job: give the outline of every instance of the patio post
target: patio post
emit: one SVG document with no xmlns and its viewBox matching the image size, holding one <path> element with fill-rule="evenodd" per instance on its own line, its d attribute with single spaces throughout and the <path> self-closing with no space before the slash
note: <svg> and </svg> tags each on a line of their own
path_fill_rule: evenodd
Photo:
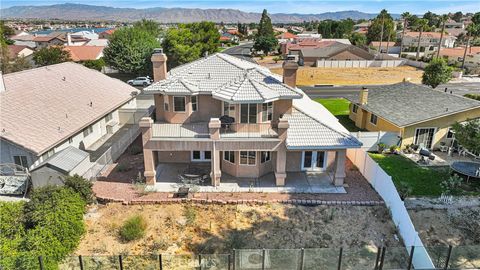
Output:
<svg viewBox="0 0 480 270">
<path fill-rule="evenodd" d="M 221 172 L 220 167 L 220 151 L 216 150 L 216 146 L 215 142 L 220 139 L 220 135 L 221 121 L 217 118 L 211 118 L 209 123 L 208 125 L 209 129 L 210 137 L 213 141 L 211 160 L 211 175 L 212 185 L 217 187 L 220 183 Z"/>
<path fill-rule="evenodd" d="M 276 181 L 276 186 L 285 186 L 286 172 L 286 164 L 287 160 L 286 153 L 287 149 L 286 148 L 285 141 L 287 133 L 287 130 L 289 126 L 288 120 L 284 118 L 280 118 L 278 125 L 278 133 L 279 139 L 283 142 L 277 147 L 276 152 L 275 177 Z"/>
<path fill-rule="evenodd" d="M 343 186 L 345 177 L 346 177 L 345 169 L 346 155 L 346 149 L 336 150 L 335 161 L 335 167 L 333 184 L 336 186 Z"/>
<path fill-rule="evenodd" d="M 148 142 L 152 137 L 152 132 L 153 120 L 149 117 L 143 117 L 139 123 L 142 133 L 142 139 L 144 158 L 144 166 L 145 168 L 144 175 L 147 185 L 151 185 L 155 184 L 156 180 L 155 162 L 154 151 L 146 147 Z"/>
</svg>

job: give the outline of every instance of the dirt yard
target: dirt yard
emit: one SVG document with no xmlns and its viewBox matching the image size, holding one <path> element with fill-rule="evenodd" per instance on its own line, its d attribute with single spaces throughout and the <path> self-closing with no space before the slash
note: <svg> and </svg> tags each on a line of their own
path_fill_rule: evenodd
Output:
<svg viewBox="0 0 480 270">
<path fill-rule="evenodd" d="M 409 66 L 399 66 L 401 67 L 389 68 L 324 68 L 302 67 L 298 70 L 297 77 L 297 85 L 304 85 L 328 84 L 339 85 L 351 85 L 364 84 L 368 85 L 373 84 L 390 84 L 400 82 L 405 78 L 410 78 L 410 81 L 416 83 L 420 83 L 423 71 Z M 282 74 L 282 68 L 272 68 L 271 71 L 278 74 Z"/>
<path fill-rule="evenodd" d="M 396 229 L 391 221 L 388 210 L 383 206 L 318 206 L 314 207 L 271 204 L 260 206 L 238 205 L 201 205 L 179 204 L 157 205 L 125 205 L 114 203 L 107 205 L 101 205 L 91 208 L 86 216 L 87 232 L 80 244 L 76 253 L 80 255 L 135 254 L 150 254 L 159 252 L 170 254 L 201 253 L 205 254 L 227 252 L 234 248 L 270 248 L 274 249 L 335 247 L 396 246 L 402 246 L 395 236 Z M 139 214 L 144 217 L 148 224 L 146 235 L 143 239 L 127 243 L 120 242 L 118 230 L 124 221 L 135 214 Z"/>
</svg>

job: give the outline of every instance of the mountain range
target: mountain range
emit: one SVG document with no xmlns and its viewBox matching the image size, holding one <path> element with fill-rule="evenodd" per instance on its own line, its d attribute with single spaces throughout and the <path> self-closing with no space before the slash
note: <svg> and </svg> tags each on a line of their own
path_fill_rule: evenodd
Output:
<svg viewBox="0 0 480 270">
<path fill-rule="evenodd" d="M 129 22 L 144 19 L 152 19 L 162 23 L 179 23 L 203 21 L 209 21 L 231 23 L 243 22 L 242 23 L 256 22 L 260 21 L 261 13 L 249 12 L 233 9 L 209 9 L 187 8 L 165 8 L 159 7 L 139 9 L 131 8 L 117 8 L 113 7 L 66 3 L 62 4 L 38 6 L 14 6 L 0 10 L 3 19 L 49 19 L 72 20 L 113 21 Z M 332 20 L 338 20 L 350 18 L 355 20 L 364 19 L 370 19 L 378 15 L 356 11 L 339 11 L 337 12 L 328 12 L 317 14 L 292 14 L 282 13 L 270 14 L 273 23 L 294 23 L 306 21 L 331 19 Z M 394 19 L 400 16 L 397 14 L 393 14 Z"/>
</svg>

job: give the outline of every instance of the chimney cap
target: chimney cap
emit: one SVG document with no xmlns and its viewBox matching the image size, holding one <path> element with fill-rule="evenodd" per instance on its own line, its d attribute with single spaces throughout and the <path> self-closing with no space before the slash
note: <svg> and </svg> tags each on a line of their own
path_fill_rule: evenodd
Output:
<svg viewBox="0 0 480 270">
<path fill-rule="evenodd" d="M 368 90 L 368 88 L 364 86 L 362 86 L 361 90 Z"/>
<path fill-rule="evenodd" d="M 156 48 L 153 50 L 153 54 L 163 54 L 163 48 Z"/>
</svg>

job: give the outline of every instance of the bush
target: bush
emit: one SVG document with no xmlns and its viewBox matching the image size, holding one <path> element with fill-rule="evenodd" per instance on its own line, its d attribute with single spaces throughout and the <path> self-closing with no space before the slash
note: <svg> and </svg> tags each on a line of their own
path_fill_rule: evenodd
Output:
<svg viewBox="0 0 480 270">
<path fill-rule="evenodd" d="M 38 269 L 38 256 L 42 255 L 49 259 L 44 261 L 45 269 L 58 269 L 58 263 L 75 250 L 84 232 L 83 216 L 86 203 L 71 187 L 47 186 L 33 191 L 29 202 L 23 203 L 0 203 L 0 253 L 0 265 L 5 269 Z"/>
<path fill-rule="evenodd" d="M 192 206 L 186 206 L 184 209 L 184 216 L 188 225 L 194 224 L 196 219 L 197 214 L 196 209 Z"/>
<path fill-rule="evenodd" d="M 103 58 L 102 56 L 102 58 L 94 60 L 87 60 L 83 62 L 83 64 L 84 66 L 94 70 L 101 71 L 104 66 L 106 66 L 106 64 Z"/>
<path fill-rule="evenodd" d="M 145 221 L 142 216 L 138 215 L 132 217 L 125 221 L 125 222 L 120 229 L 119 233 L 120 237 L 123 241 L 127 242 L 135 240 L 142 238 L 145 234 L 145 232 L 147 225 Z"/>
<path fill-rule="evenodd" d="M 64 182 L 65 186 L 70 188 L 77 193 L 82 197 L 86 204 L 90 204 L 94 202 L 95 198 L 92 189 L 93 183 L 90 181 L 76 174 L 73 176 L 69 176 L 64 179 Z"/>
<path fill-rule="evenodd" d="M 480 101 L 480 94 L 466 94 L 463 96 L 469 98 L 473 99 L 478 100 Z"/>
</svg>

